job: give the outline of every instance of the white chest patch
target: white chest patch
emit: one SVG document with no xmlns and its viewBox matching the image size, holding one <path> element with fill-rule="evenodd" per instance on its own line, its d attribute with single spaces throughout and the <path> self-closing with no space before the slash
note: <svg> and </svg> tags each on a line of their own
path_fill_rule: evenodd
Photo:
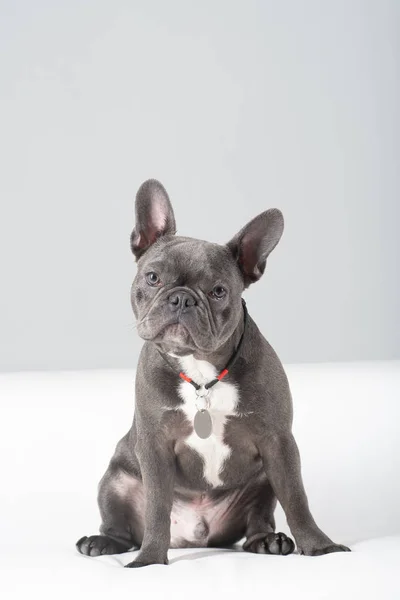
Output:
<svg viewBox="0 0 400 600">
<path fill-rule="evenodd" d="M 209 438 L 202 439 L 193 431 L 186 440 L 186 444 L 195 450 L 202 457 L 204 464 L 204 478 L 215 487 L 222 485 L 220 474 L 225 461 L 230 454 L 231 448 L 224 441 L 224 432 L 226 419 L 231 415 L 235 415 L 239 397 L 236 386 L 220 380 L 210 391 L 209 400 L 210 404 L 208 409 L 212 420 L 212 432 Z M 214 366 L 206 361 L 200 361 L 191 356 L 180 358 L 182 371 L 200 385 L 207 383 L 216 377 L 218 373 Z M 189 383 L 183 381 L 179 386 L 179 394 L 184 402 L 182 409 L 190 423 L 193 423 L 198 404 L 195 388 Z"/>
</svg>

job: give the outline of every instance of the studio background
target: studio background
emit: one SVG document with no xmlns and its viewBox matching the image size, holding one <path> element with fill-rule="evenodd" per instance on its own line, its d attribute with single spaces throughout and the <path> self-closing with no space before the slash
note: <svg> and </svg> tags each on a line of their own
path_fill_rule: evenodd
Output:
<svg viewBox="0 0 400 600">
<path fill-rule="evenodd" d="M 400 305 L 399 250 L 399 27 L 400 3 L 395 0 L 277 1 L 89 1 L 1 0 L 0 33 L 0 156 L 2 171 L 0 182 L 0 370 L 75 369 L 135 366 L 141 343 L 134 329 L 128 293 L 136 269 L 129 248 L 135 192 L 144 179 L 155 176 L 165 184 L 174 206 L 179 233 L 220 242 L 228 241 L 245 222 L 268 207 L 279 207 L 285 215 L 285 234 L 269 260 L 265 277 L 246 293 L 251 314 L 285 363 L 400 358 L 398 311 Z"/>
</svg>

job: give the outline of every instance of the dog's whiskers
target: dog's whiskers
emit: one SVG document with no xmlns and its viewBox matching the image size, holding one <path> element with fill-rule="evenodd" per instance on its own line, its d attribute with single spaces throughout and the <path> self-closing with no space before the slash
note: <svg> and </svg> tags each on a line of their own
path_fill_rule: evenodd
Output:
<svg viewBox="0 0 400 600">
<path fill-rule="evenodd" d="M 132 329 L 136 329 L 142 324 L 151 322 L 156 320 L 146 316 L 141 320 L 135 323 L 129 325 Z"/>
</svg>

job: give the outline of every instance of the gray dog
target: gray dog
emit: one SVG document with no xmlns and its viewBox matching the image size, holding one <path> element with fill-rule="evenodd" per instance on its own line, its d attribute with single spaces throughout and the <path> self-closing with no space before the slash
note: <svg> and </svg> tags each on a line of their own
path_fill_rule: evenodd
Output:
<svg viewBox="0 0 400 600">
<path fill-rule="evenodd" d="M 260 278 L 265 269 L 267 257 L 279 241 L 283 231 L 283 217 L 279 210 L 271 209 L 254 218 L 225 246 L 177 235 L 173 210 L 164 187 L 156 180 L 148 180 L 139 189 L 136 200 L 136 225 L 131 236 L 131 246 L 138 268 L 131 292 L 131 301 L 140 337 L 145 340 L 137 368 L 135 414 L 131 429 L 119 443 L 99 487 L 98 500 L 102 519 L 101 534 L 80 539 L 76 546 L 82 554 L 93 556 L 120 553 L 140 547 L 139 555 L 128 567 L 168 563 L 168 548 L 227 547 L 245 538 L 243 549 L 255 553 L 286 555 L 294 551 L 295 543 L 283 533 L 275 533 L 274 510 L 279 499 L 300 553 L 313 556 L 350 549 L 335 543 L 320 530 L 311 515 L 302 481 L 299 454 L 292 432 L 292 402 L 288 382 L 280 360 L 248 314 L 242 298 L 243 290 Z"/>
</svg>

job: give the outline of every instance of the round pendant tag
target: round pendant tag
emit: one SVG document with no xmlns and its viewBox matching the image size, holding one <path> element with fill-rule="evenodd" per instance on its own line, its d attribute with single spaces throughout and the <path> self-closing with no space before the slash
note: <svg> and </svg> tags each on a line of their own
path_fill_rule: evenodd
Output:
<svg viewBox="0 0 400 600">
<path fill-rule="evenodd" d="M 206 439 L 211 435 L 212 431 L 212 420 L 210 414 L 207 410 L 202 410 L 197 412 L 194 418 L 194 429 L 197 435 L 202 439 Z"/>
</svg>

